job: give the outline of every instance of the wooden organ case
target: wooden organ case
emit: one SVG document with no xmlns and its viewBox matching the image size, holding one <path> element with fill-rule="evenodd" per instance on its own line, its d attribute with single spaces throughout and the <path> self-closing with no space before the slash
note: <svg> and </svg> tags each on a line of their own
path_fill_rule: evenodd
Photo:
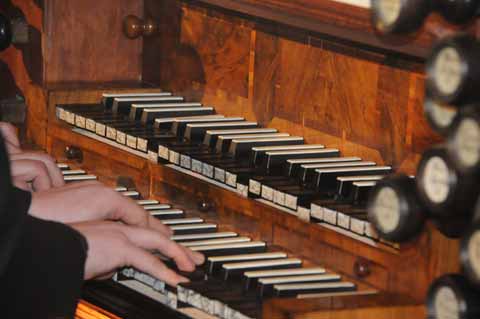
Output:
<svg viewBox="0 0 480 319">
<path fill-rule="evenodd" d="M 458 242 L 445 237 L 429 224 L 415 241 L 404 244 L 394 244 L 311 220 L 309 215 L 270 204 L 264 200 L 245 197 L 237 191 L 195 176 L 161 161 L 154 163 L 146 157 L 72 131 L 72 127 L 57 118 L 56 105 L 99 103 L 103 93 L 150 92 L 167 91 L 191 101 L 214 107 L 217 114 L 241 117 L 295 136 L 302 136 L 307 144 L 322 144 L 339 150 L 343 156 L 356 156 L 379 165 L 391 165 L 395 171 L 414 175 L 421 154 L 426 148 L 440 141 L 441 137 L 432 131 L 424 117 L 423 105 L 425 88 L 424 61 L 435 39 L 458 29 L 447 25 L 437 14 L 429 17 L 423 30 L 413 38 L 379 36 L 371 27 L 369 10 L 362 1 L 302 0 L 115 0 L 55 0 L 31 1 L 9 0 L 0 5 L 1 10 L 26 20 L 30 42 L 13 46 L 0 54 L 1 80 L 16 84 L 4 89 L 7 96 L 24 95 L 27 104 L 26 137 L 58 159 L 72 163 L 98 175 L 101 180 L 114 186 L 119 176 L 129 177 L 143 196 L 171 203 L 217 223 L 225 230 L 232 230 L 283 249 L 313 265 L 322 266 L 355 282 L 359 289 L 351 294 L 318 295 L 314 298 L 275 298 L 264 301 L 260 314 L 261 318 L 424 318 L 426 312 L 423 305 L 430 281 L 444 273 L 458 271 Z M 121 299 L 119 306 L 86 298 L 90 302 L 79 305 L 79 317 L 99 316 L 150 317 L 138 306 Z M 122 33 L 124 20 L 129 15 L 130 24 Z M 475 33 L 475 25 L 470 25 L 468 31 Z M 158 303 L 158 311 L 168 311 Z M 149 303 L 144 309 L 157 309 Z"/>
</svg>

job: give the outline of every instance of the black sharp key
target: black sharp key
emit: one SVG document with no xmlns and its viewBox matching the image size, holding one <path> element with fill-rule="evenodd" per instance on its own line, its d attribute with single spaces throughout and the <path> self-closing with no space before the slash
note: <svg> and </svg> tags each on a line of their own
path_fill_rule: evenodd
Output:
<svg viewBox="0 0 480 319">
<path fill-rule="evenodd" d="M 290 159 L 286 161 L 283 174 L 285 176 L 292 177 L 300 179 L 300 171 L 301 165 L 323 164 L 332 163 L 353 162 L 357 162 L 362 160 L 358 157 L 322 157 L 320 158 L 296 159 Z"/>
<path fill-rule="evenodd" d="M 212 115 L 216 112 L 213 107 L 186 107 L 184 108 L 162 108 L 144 109 L 141 118 L 141 122 L 147 124 L 153 124 L 155 118 L 167 118 L 183 116 L 191 116 L 208 115 Z"/>
<path fill-rule="evenodd" d="M 287 151 L 303 150 L 322 149 L 326 147 L 321 144 L 305 144 L 303 145 L 279 146 L 253 147 L 250 158 L 250 162 L 251 166 L 259 166 L 263 161 L 265 157 L 266 152 Z"/>
<path fill-rule="evenodd" d="M 240 139 L 232 140 L 228 152 L 232 157 L 237 158 L 248 157 L 251 149 L 256 146 L 266 146 L 289 145 L 295 145 L 304 144 L 304 140 L 303 137 L 293 136 L 287 137 L 272 138 L 258 139 Z"/>
<path fill-rule="evenodd" d="M 156 118 L 154 121 L 154 126 L 155 128 L 172 130 L 172 127 L 175 122 L 182 121 L 205 121 L 219 119 L 224 118 L 224 116 L 219 114 L 212 114 L 214 115 L 210 115 L 188 116 L 180 116 L 176 117 L 160 118 Z"/>
<path fill-rule="evenodd" d="M 183 101 L 183 97 L 167 96 L 153 96 L 151 97 L 115 97 L 113 101 L 112 108 L 112 112 L 124 115 L 129 115 L 131 108 L 133 104 L 141 104 L 145 105 L 150 104 L 156 104 L 173 103 Z M 200 104 L 194 106 L 202 106 Z"/>
<path fill-rule="evenodd" d="M 226 263 L 236 262 L 249 261 L 256 260 L 254 261 L 263 260 L 270 259 L 270 260 L 282 258 L 287 258 L 287 254 L 282 252 L 268 252 L 266 253 L 250 254 L 232 255 L 213 257 L 207 258 L 206 263 L 206 272 L 210 275 L 217 271 L 221 269 L 222 265 Z"/>
<path fill-rule="evenodd" d="M 307 158 L 316 158 L 323 157 L 328 158 L 337 156 L 341 155 L 338 149 L 327 149 L 321 148 L 323 149 L 300 150 L 290 151 L 280 151 L 266 152 L 264 161 L 258 165 L 261 169 L 261 174 L 270 175 L 277 175 L 282 173 L 282 169 L 284 164 L 286 160 L 290 159 Z"/>
<path fill-rule="evenodd" d="M 171 96 L 172 94 L 168 92 L 156 92 L 134 93 L 130 92 L 130 93 L 126 92 L 128 93 L 103 93 L 102 96 L 101 104 L 107 109 L 111 109 L 113 105 L 114 98 L 129 98 L 144 97 Z"/>
<path fill-rule="evenodd" d="M 164 101 L 159 101 L 152 103 L 137 103 L 131 104 L 130 110 L 128 116 L 129 120 L 140 120 L 142 113 L 144 109 L 159 108 L 173 108 L 180 107 L 178 108 L 187 107 L 202 107 L 201 103 L 187 103 L 183 102 L 183 98 L 179 97 L 170 97 L 163 100 Z"/>
<path fill-rule="evenodd" d="M 302 185 L 306 186 L 313 185 L 315 181 L 317 175 L 317 170 L 326 169 L 332 169 L 336 168 L 340 169 L 347 168 L 363 167 L 374 166 L 377 164 L 372 161 L 354 161 L 352 162 L 336 162 L 321 164 L 305 164 L 300 166 L 299 174 L 298 177 Z"/>
<path fill-rule="evenodd" d="M 170 227 L 173 231 L 174 235 L 189 234 L 193 234 L 211 232 L 217 230 L 217 225 L 213 224 L 206 223 L 204 224 L 182 225 L 178 225 Z"/>
<path fill-rule="evenodd" d="M 199 143 L 203 141 L 205 134 L 207 130 L 226 129 L 242 129 L 242 128 L 246 129 L 248 128 L 252 129 L 258 127 L 258 123 L 254 122 L 242 121 L 237 122 L 219 123 L 193 123 L 187 124 L 187 126 L 184 134 L 184 138 L 190 141 L 198 142 Z"/>
<path fill-rule="evenodd" d="M 271 128 L 254 128 L 252 129 L 249 128 L 245 129 L 227 129 L 209 130 L 205 133 L 203 141 L 203 145 L 211 149 L 215 148 L 217 141 L 219 136 L 230 135 L 248 134 L 273 133 L 278 133 L 278 130 Z"/>
<path fill-rule="evenodd" d="M 385 175 L 368 175 L 366 176 L 350 176 L 338 177 L 337 180 L 335 199 L 340 200 L 350 197 L 354 182 L 375 181 L 381 180 Z"/>
<path fill-rule="evenodd" d="M 321 169 L 316 169 L 315 174 L 314 182 L 312 186 L 319 191 L 323 193 L 334 192 L 336 184 L 337 177 L 342 176 L 365 175 L 381 175 L 390 173 L 393 169 L 389 166 L 372 166 L 370 167 L 363 167 L 355 168 L 357 167 L 343 168 Z"/>
</svg>

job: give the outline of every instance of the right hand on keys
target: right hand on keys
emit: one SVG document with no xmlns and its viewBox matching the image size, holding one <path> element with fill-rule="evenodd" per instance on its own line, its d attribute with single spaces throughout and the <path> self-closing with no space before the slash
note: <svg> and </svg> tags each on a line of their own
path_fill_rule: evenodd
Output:
<svg viewBox="0 0 480 319">
<path fill-rule="evenodd" d="M 177 274 L 162 263 L 160 259 L 148 251 L 156 251 L 174 260 L 179 270 L 184 271 L 193 271 L 196 265 L 201 265 L 204 261 L 203 255 L 192 251 L 172 241 L 165 235 L 147 228 L 130 226 L 111 222 L 90 222 L 70 225 L 86 237 L 89 246 L 85 266 L 84 280 L 110 277 L 118 268 L 131 266 L 171 285 L 175 286 L 182 281 L 187 283 L 188 279 Z"/>
<path fill-rule="evenodd" d="M 145 211 L 142 207 L 138 205 L 132 200 L 118 193 L 112 189 L 96 181 L 87 181 L 83 182 L 73 183 L 62 187 L 54 188 L 44 191 L 33 193 L 29 213 L 37 218 L 65 223 L 74 223 L 90 221 L 101 221 L 105 220 L 116 221 L 120 221 L 128 225 L 148 228 L 158 231 L 164 235 L 171 236 L 171 230 Z"/>
</svg>

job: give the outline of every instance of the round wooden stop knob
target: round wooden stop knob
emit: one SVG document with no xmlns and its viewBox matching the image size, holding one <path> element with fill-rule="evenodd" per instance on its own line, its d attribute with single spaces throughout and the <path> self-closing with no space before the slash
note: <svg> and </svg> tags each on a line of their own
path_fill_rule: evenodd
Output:
<svg viewBox="0 0 480 319">
<path fill-rule="evenodd" d="M 64 154 L 65 152 L 65 157 L 70 160 L 74 160 L 80 162 L 84 161 L 83 160 L 83 153 L 81 149 L 75 146 L 69 145 L 71 146 L 66 146 L 65 149 Z"/>
<path fill-rule="evenodd" d="M 0 51 L 2 51 L 9 47 L 12 41 L 12 34 L 11 23 L 9 19 L 5 16 L 1 14 L 0 15 Z"/>
<path fill-rule="evenodd" d="M 140 19 L 139 17 L 133 15 L 129 15 L 124 18 L 123 25 L 123 30 L 126 37 L 130 39 L 135 39 L 141 36 L 151 36 L 158 33 L 158 25 L 156 21 L 151 18 Z"/>
</svg>

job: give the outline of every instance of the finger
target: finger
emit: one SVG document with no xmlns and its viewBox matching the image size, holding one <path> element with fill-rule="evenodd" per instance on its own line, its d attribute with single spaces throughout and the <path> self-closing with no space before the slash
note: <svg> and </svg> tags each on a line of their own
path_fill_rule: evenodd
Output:
<svg viewBox="0 0 480 319">
<path fill-rule="evenodd" d="M 17 131 L 15 127 L 11 124 L 6 122 L 0 122 L 0 131 L 2 134 L 6 142 L 9 143 L 18 148 L 20 148 L 20 142 L 17 135 Z"/>
<path fill-rule="evenodd" d="M 205 256 L 202 254 L 198 252 L 193 251 L 185 246 L 179 245 L 185 252 L 190 259 L 191 260 L 198 266 L 204 264 L 205 260 Z"/>
<path fill-rule="evenodd" d="M 34 191 L 42 191 L 50 189 L 52 187 L 52 183 L 46 168 L 42 162 L 29 160 L 16 160 L 10 162 L 11 171 L 12 179 L 19 181 L 26 182 L 32 182 Z"/>
<path fill-rule="evenodd" d="M 14 144 L 7 142 L 9 141 L 4 141 L 7 143 L 5 143 L 7 150 L 7 151 L 9 155 L 21 153 L 21 151 L 22 151 L 20 147 L 14 145 Z"/>
<path fill-rule="evenodd" d="M 147 212 L 149 222 L 148 223 L 148 227 L 152 229 L 156 230 L 160 232 L 164 235 L 168 236 L 172 236 L 173 235 L 173 231 L 170 227 L 166 226 L 159 220 Z"/>
<path fill-rule="evenodd" d="M 175 287 L 182 282 L 188 282 L 189 280 L 184 277 L 179 275 L 167 267 L 159 259 L 148 252 L 134 245 L 126 245 L 123 250 L 123 252 L 125 255 L 125 263 L 143 272 L 147 273 L 156 278 L 164 281 L 168 284 Z"/>
<path fill-rule="evenodd" d="M 65 184 L 62 172 L 58 167 L 54 159 L 47 154 L 40 152 L 33 152 L 22 152 L 11 156 L 11 160 L 22 159 L 37 160 L 42 162 L 46 167 L 51 180 L 54 187 L 59 187 Z"/>
<path fill-rule="evenodd" d="M 196 268 L 194 262 L 182 247 L 163 235 L 150 229 L 135 227 L 130 227 L 121 225 L 117 225 L 118 229 L 122 231 L 125 236 L 134 244 L 145 249 L 152 250 L 156 250 L 160 252 L 164 255 L 173 259 L 180 270 L 185 271 L 192 271 Z"/>
<path fill-rule="evenodd" d="M 12 182 L 12 184 L 16 187 L 25 191 L 31 192 L 32 190 L 31 185 L 27 182 L 19 180 L 14 178 Z"/>
<path fill-rule="evenodd" d="M 168 227 L 164 225 L 159 221 L 151 218 L 150 214 L 134 201 L 118 193 L 111 189 L 105 187 L 105 192 L 107 192 L 111 202 L 114 204 L 111 211 L 111 215 L 112 219 L 116 220 L 120 220 L 128 225 L 151 228 L 165 235 L 171 236 L 171 231 Z"/>
</svg>

